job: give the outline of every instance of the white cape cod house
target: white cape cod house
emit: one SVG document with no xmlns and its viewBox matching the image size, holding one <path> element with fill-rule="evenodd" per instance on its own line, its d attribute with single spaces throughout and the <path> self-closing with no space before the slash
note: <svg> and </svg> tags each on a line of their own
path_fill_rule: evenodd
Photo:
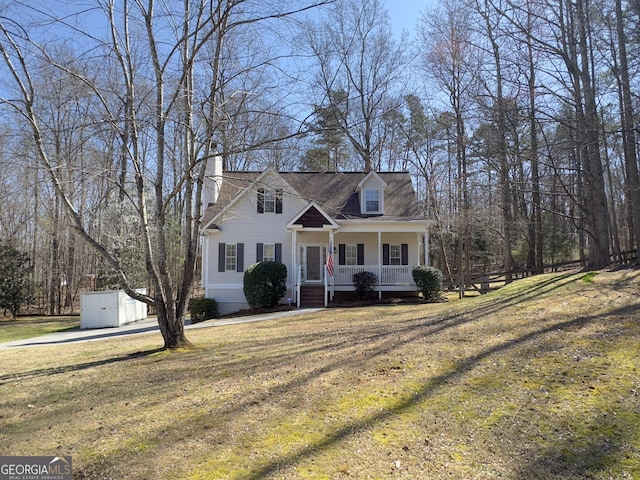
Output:
<svg viewBox="0 0 640 480">
<path fill-rule="evenodd" d="M 352 274 L 362 271 L 371 271 L 377 276 L 379 297 L 417 295 L 411 272 L 413 265 L 427 263 L 429 254 L 428 229 L 430 222 L 422 214 L 408 173 L 374 172 L 328 172 L 322 173 L 280 172 L 270 169 L 262 172 L 222 171 L 221 160 L 210 162 L 204 189 L 205 213 L 203 217 L 202 281 L 206 297 L 216 299 L 221 314 L 228 314 L 248 307 L 243 291 L 243 273 L 249 265 L 258 261 L 275 261 L 284 263 L 288 269 L 287 293 L 283 301 L 296 306 L 322 306 L 338 297 L 353 298 Z"/>
</svg>

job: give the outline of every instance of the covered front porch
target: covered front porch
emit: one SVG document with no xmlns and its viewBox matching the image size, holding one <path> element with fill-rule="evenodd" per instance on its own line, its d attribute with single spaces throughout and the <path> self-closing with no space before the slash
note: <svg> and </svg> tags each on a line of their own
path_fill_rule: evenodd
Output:
<svg viewBox="0 0 640 480">
<path fill-rule="evenodd" d="M 402 225 L 385 223 L 373 224 L 358 224 L 325 225 L 313 228 L 290 228 L 292 236 L 292 265 L 294 265 L 294 293 L 295 302 L 298 307 L 311 306 L 327 306 L 338 295 L 344 296 L 354 291 L 353 274 L 365 271 L 375 274 L 377 281 L 376 290 L 380 299 L 386 294 L 401 295 L 417 295 L 417 288 L 412 277 L 412 269 L 415 264 L 427 264 L 428 254 L 428 232 L 424 222 L 407 222 Z"/>
</svg>

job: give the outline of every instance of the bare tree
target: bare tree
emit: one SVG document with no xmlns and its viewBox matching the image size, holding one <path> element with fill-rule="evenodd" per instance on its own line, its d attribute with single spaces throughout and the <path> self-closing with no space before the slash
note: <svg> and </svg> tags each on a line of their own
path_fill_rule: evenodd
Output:
<svg viewBox="0 0 640 480">
<path fill-rule="evenodd" d="M 381 157 L 381 151 L 385 146 L 385 139 L 378 128 L 386 112 L 395 109 L 402 102 L 398 91 L 405 58 L 402 46 L 394 41 L 390 30 L 388 16 L 380 0 L 337 0 L 325 20 L 306 27 L 308 31 L 307 39 L 315 69 L 314 88 L 320 98 L 315 102 L 324 116 L 322 123 L 333 125 L 347 138 L 365 171 L 380 167 L 375 160 Z M 325 118 L 329 113 L 335 118 Z"/>
<path fill-rule="evenodd" d="M 63 4 L 31 7 L 38 21 L 30 24 L 20 9 L 0 19 L 0 51 L 15 88 L 16 97 L 3 101 L 26 119 L 33 134 L 35 153 L 45 170 L 75 231 L 99 253 L 117 274 L 122 287 L 130 296 L 154 307 L 166 349 L 190 345 L 184 333 L 184 318 L 194 274 L 202 208 L 201 191 L 207 161 L 217 150 L 216 123 L 206 121 L 219 106 L 219 61 L 205 53 L 220 52 L 230 32 L 258 22 L 277 19 L 325 2 L 312 2 L 294 9 L 243 0 L 164 2 L 148 2 L 106 0 L 90 11 L 91 20 L 106 28 L 106 35 L 99 35 L 99 28 L 83 31 L 76 27 L 84 13 L 66 11 Z M 43 123 L 43 112 L 38 110 L 38 91 L 33 64 L 33 58 L 42 59 L 90 91 L 93 100 L 97 102 L 101 125 L 117 133 L 114 137 L 120 144 L 120 193 L 135 214 L 151 291 L 145 294 L 137 290 L 117 255 L 90 229 L 73 198 L 72 191 L 58 170 Z M 117 85 L 103 83 L 101 71 L 72 68 L 48 48 L 46 31 L 37 27 L 47 21 L 56 27 L 56 34 L 71 32 L 83 40 L 86 49 L 82 54 L 115 59 Z M 209 78 L 208 90 L 197 99 L 195 86 L 202 78 Z M 175 248 L 179 252 L 180 266 L 172 265 Z M 118 102 L 112 102 L 114 89 L 120 93 Z M 214 73 L 203 71 L 202 65 L 209 65 Z M 176 226 L 178 234 L 171 236 Z"/>
<path fill-rule="evenodd" d="M 457 2 L 445 1 L 440 5 L 439 10 L 429 10 L 423 16 L 421 25 L 420 36 L 425 53 L 423 64 L 425 73 L 445 94 L 451 114 L 443 116 L 447 121 L 447 125 L 452 127 L 450 131 L 452 159 L 455 170 L 454 182 L 456 194 L 453 210 L 454 217 L 451 221 L 455 226 L 457 237 L 457 271 L 461 297 L 464 293 L 465 275 L 469 273 L 471 244 L 469 214 L 470 204 L 468 183 L 467 134 L 467 124 L 471 106 L 471 99 L 477 87 L 477 74 L 476 52 L 470 37 L 472 30 L 469 23 L 469 11 Z"/>
<path fill-rule="evenodd" d="M 620 96 L 622 140 L 623 144 L 627 185 L 627 194 L 629 209 L 631 216 L 631 224 L 629 229 L 630 237 L 638 252 L 640 252 L 640 177 L 638 171 L 637 137 L 638 119 L 634 114 L 634 110 L 627 52 L 628 37 L 626 32 L 621 0 L 615 0 L 615 7 L 616 29 L 618 44 L 618 68 L 616 72 L 618 77 Z"/>
</svg>

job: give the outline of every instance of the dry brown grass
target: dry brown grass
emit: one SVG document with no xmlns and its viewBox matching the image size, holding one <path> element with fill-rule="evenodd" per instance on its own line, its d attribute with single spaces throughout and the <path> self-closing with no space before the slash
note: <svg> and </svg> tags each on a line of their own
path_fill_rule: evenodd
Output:
<svg viewBox="0 0 640 480">
<path fill-rule="evenodd" d="M 627 270 L 586 277 L 582 274 L 547 275 L 519 281 L 491 295 L 442 304 L 380 306 L 352 309 L 332 309 L 282 320 L 189 331 L 196 348 L 178 352 L 157 351 L 161 339 L 155 334 L 90 343 L 0 351 L 0 452 L 15 455 L 72 454 L 76 478 L 151 479 L 362 479 L 369 478 L 444 479 L 640 479 L 640 270 Z"/>
</svg>

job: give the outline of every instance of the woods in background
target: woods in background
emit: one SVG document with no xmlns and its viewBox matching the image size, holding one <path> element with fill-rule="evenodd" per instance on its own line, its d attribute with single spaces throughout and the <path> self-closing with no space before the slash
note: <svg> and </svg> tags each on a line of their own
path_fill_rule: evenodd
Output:
<svg viewBox="0 0 640 480">
<path fill-rule="evenodd" d="M 27 5 L 6 1 L 0 11 L 0 52 L 3 57 L 0 130 L 0 239 L 30 256 L 36 304 L 43 313 L 59 314 L 75 305 L 84 288 L 147 287 L 153 293 L 145 300 L 179 322 L 195 277 L 202 180 L 208 160 L 216 153 L 228 170 L 357 170 L 410 171 L 426 216 L 437 222 L 432 232 L 432 261 L 448 278 L 495 270 L 542 270 L 544 265 L 577 258 L 595 269 L 640 244 L 640 183 L 638 173 L 640 86 L 640 3 L 636 0 L 444 0 L 422 14 L 413 31 L 394 39 L 382 0 L 288 1 L 227 0 L 170 2 L 111 0 L 80 8 L 57 0 Z"/>
</svg>

